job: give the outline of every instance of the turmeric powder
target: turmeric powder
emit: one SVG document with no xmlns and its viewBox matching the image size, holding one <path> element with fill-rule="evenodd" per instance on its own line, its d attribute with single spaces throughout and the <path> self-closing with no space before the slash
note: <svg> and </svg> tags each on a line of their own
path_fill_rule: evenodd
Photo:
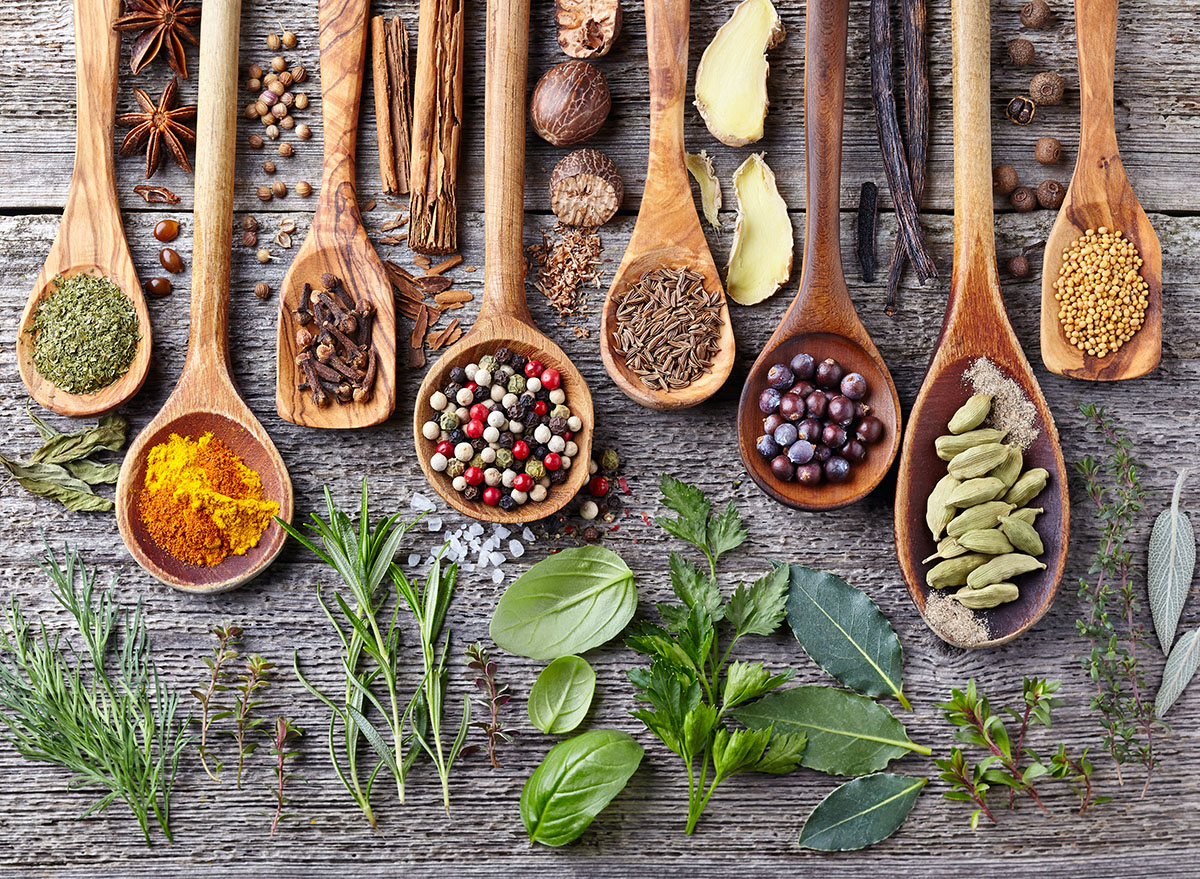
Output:
<svg viewBox="0 0 1200 879">
<path fill-rule="evenodd" d="M 242 555 L 255 546 L 279 509 L 278 503 L 265 499 L 260 475 L 250 468 L 220 440 L 208 432 L 197 440 L 172 433 L 167 441 L 152 448 L 148 456 L 144 486 L 139 499 L 140 516 L 154 542 L 163 550 L 182 562 L 202 566 L 216 566 L 231 554 Z"/>
</svg>

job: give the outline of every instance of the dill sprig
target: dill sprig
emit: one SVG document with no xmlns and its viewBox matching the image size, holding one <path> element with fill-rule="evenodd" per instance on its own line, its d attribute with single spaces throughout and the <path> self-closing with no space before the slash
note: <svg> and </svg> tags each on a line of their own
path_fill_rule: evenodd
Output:
<svg viewBox="0 0 1200 879">
<path fill-rule="evenodd" d="M 203 689 L 197 688 L 190 692 L 202 706 L 200 716 L 194 719 L 200 724 L 200 735 L 198 747 L 202 768 L 213 781 L 220 782 L 220 773 L 224 764 L 213 755 L 208 747 L 208 735 L 213 723 L 228 712 L 228 707 L 219 701 L 222 693 L 227 692 L 232 675 L 225 667 L 226 663 L 236 658 L 243 631 L 241 627 L 231 624 L 224 626 L 214 626 L 210 631 L 217 641 L 212 655 L 203 659 L 209 671 L 209 677 Z M 211 769 L 209 763 L 210 757 L 213 763 Z"/>
<path fill-rule="evenodd" d="M 99 788 L 105 793 L 83 813 L 83 818 L 102 811 L 118 799 L 123 800 L 134 814 L 149 846 L 151 815 L 170 841 L 170 799 L 181 755 L 190 742 L 187 719 L 178 720 L 179 695 L 162 683 L 150 652 L 150 644 L 140 601 L 132 611 L 120 609 L 114 597 L 115 577 L 109 590 L 96 591 L 94 570 L 86 570 L 78 553 L 67 547 L 62 562 L 49 550 L 40 565 L 52 581 L 54 598 L 71 616 L 86 649 L 78 651 L 65 634 L 51 635 L 41 621 L 31 624 L 14 597 L 3 616 L 4 630 L 0 636 L 0 731 L 25 758 L 62 767 L 73 773 L 67 787 L 72 790 Z"/>
</svg>

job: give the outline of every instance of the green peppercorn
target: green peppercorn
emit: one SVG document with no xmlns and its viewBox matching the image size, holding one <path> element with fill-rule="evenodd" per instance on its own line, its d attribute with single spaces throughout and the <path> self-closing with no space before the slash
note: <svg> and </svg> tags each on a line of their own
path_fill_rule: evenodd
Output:
<svg viewBox="0 0 1200 879">
<path fill-rule="evenodd" d="M 495 462 L 497 466 L 503 470 L 511 468 L 515 462 L 515 458 L 511 450 L 502 448 L 496 450 L 496 457 Z"/>
<path fill-rule="evenodd" d="M 452 412 L 443 412 L 439 419 L 439 425 L 442 430 L 452 431 L 458 428 L 460 423 L 456 413 Z"/>
<path fill-rule="evenodd" d="M 478 468 L 482 470 L 488 466 L 484 461 L 481 454 L 476 453 L 470 462 L 469 466 Z"/>
<path fill-rule="evenodd" d="M 491 373 L 495 373 L 498 363 L 495 357 L 489 354 L 480 358 L 478 364 L 479 368 L 483 369 Z"/>
<path fill-rule="evenodd" d="M 569 418 L 571 414 L 570 408 L 565 404 L 557 404 L 554 408 L 550 410 L 550 417 L 554 417 Z"/>
<path fill-rule="evenodd" d="M 530 460 L 526 462 L 525 471 L 536 482 L 546 476 L 546 470 L 544 465 L 541 461 L 535 460 Z"/>
<path fill-rule="evenodd" d="M 515 374 L 508 379 L 507 389 L 508 393 L 520 395 L 524 393 L 526 389 L 526 380 L 525 376 Z"/>
<path fill-rule="evenodd" d="M 467 467 L 465 463 L 453 457 L 448 463 L 446 471 L 447 476 L 452 479 L 464 474 Z"/>
<path fill-rule="evenodd" d="M 606 471 L 611 472 L 617 470 L 620 465 L 620 456 L 616 450 L 610 448 L 602 451 L 599 463 L 600 469 Z"/>
</svg>

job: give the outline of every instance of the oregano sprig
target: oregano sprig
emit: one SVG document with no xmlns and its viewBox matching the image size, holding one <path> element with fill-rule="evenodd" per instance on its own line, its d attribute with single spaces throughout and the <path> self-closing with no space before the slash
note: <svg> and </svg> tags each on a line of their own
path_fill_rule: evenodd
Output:
<svg viewBox="0 0 1200 879">
<path fill-rule="evenodd" d="M 236 658 L 243 631 L 242 627 L 232 624 L 215 626 L 209 631 L 217 641 L 212 655 L 203 658 L 209 673 L 207 683 L 202 687 L 190 691 L 200 704 L 201 714 L 195 720 L 200 726 L 198 749 L 202 767 L 206 773 L 213 781 L 220 782 L 220 773 L 224 764 L 209 751 L 208 735 L 218 714 L 224 715 L 229 709 L 221 700 L 221 695 L 229 690 L 229 683 L 232 679 L 232 673 L 226 669 L 226 664 Z M 208 765 L 211 758 L 213 766 Z"/>
</svg>

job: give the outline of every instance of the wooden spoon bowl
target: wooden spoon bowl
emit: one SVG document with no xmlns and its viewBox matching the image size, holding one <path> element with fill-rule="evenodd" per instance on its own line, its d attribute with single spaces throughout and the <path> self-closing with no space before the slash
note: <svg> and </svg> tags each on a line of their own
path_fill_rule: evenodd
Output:
<svg viewBox="0 0 1200 879">
<path fill-rule="evenodd" d="M 738 448 L 747 473 L 766 494 L 788 506 L 813 511 L 838 508 L 860 500 L 882 481 L 899 450 L 901 417 L 897 394 L 888 369 L 855 312 L 843 274 L 840 249 L 840 185 L 848 0 L 809 0 L 806 25 L 805 106 L 807 193 L 805 250 L 800 287 L 787 313 L 750 370 L 742 390 L 738 410 Z M 759 455 L 754 444 L 763 431 L 764 416 L 757 403 L 771 365 L 787 361 L 804 351 L 819 361 L 832 356 L 849 372 L 859 372 L 867 381 L 869 392 L 864 402 L 885 425 L 881 441 L 869 447 L 866 461 L 852 465 L 849 481 L 808 486 L 776 479 L 770 469 L 770 462 Z"/>
<path fill-rule="evenodd" d="M 687 408 L 707 400 L 723 386 L 731 371 L 737 350 L 723 285 L 699 221 L 686 170 L 683 134 L 689 34 L 690 0 L 645 0 L 650 79 L 650 145 L 645 187 L 636 224 L 605 301 L 601 319 L 601 356 L 606 369 L 619 389 L 636 402 L 649 408 L 667 410 Z M 648 387 L 616 350 L 616 310 L 627 289 L 649 272 L 662 267 L 674 269 L 688 268 L 704 276 L 704 289 L 722 297 L 721 326 L 717 352 L 707 371 L 684 388 L 668 391 Z"/>
<path fill-rule="evenodd" d="M 485 282 L 480 314 L 471 331 L 450 348 L 429 368 L 417 395 L 414 414 L 414 442 L 420 464 L 431 485 L 450 506 L 466 516 L 480 520 L 506 524 L 533 521 L 556 513 L 577 494 L 589 477 L 594 417 L 591 395 L 581 373 L 558 346 L 534 326 L 525 297 L 522 233 L 524 189 L 525 93 L 528 57 L 530 0 L 492 0 L 487 5 L 487 39 L 485 125 Z M 436 443 L 423 438 L 422 427 L 432 416 L 428 398 L 447 384 L 450 368 L 476 362 L 484 354 L 493 354 L 500 346 L 559 370 L 567 404 L 585 425 L 572 438 L 579 448 L 564 484 L 553 486 L 542 503 L 528 502 L 509 511 L 464 499 L 446 474 L 434 471 L 429 463 Z"/>
<path fill-rule="evenodd" d="M 1081 102 L 1081 130 L 1078 156 L 1071 182 L 1044 249 L 1042 283 L 1041 344 L 1043 362 L 1051 372 L 1079 379 L 1111 381 L 1135 378 L 1154 370 L 1161 358 L 1162 332 L 1162 256 L 1160 242 L 1125 173 L 1116 139 L 1113 102 L 1118 0 L 1091 0 L 1075 3 Z M 1149 289 L 1144 325 L 1116 351 L 1100 359 L 1069 343 L 1059 320 L 1055 286 L 1066 249 L 1088 230 L 1101 227 L 1122 232 L 1136 247 L 1143 261 L 1141 274 Z"/>
<path fill-rule="evenodd" d="M 54 243 L 23 311 L 17 336 L 17 357 L 20 374 L 31 396 L 41 405 L 60 414 L 77 417 L 93 416 L 118 407 L 141 389 L 147 375 L 152 350 L 150 322 L 144 296 L 129 251 L 119 211 L 116 188 L 113 137 L 117 99 L 120 34 L 110 26 L 118 15 L 120 0 L 75 0 L 77 95 L 76 159 L 66 205 Z M 120 287 L 135 309 L 141 339 L 133 360 L 123 377 L 94 393 L 79 395 L 58 388 L 39 374 L 33 364 L 34 339 L 30 331 L 39 302 L 53 290 L 55 276 L 70 277 L 81 272 L 106 277 Z"/>
</svg>

